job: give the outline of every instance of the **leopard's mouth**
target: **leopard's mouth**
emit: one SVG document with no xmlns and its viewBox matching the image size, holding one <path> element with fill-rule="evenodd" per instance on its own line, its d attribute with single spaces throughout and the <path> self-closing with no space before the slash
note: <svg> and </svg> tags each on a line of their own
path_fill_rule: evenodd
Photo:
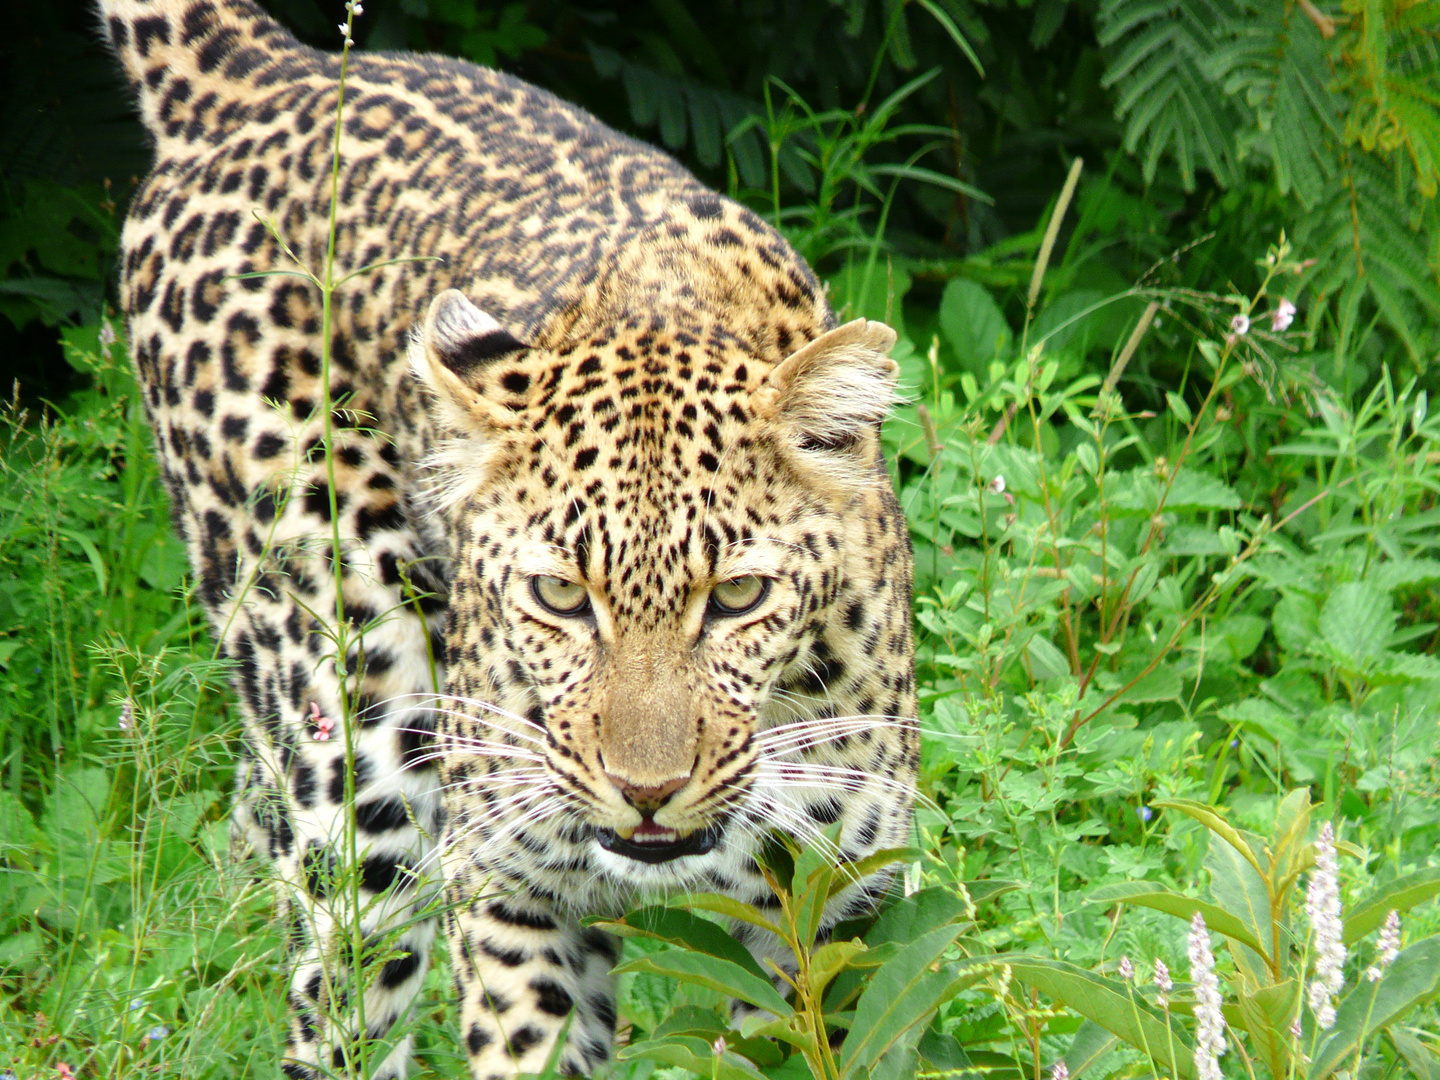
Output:
<svg viewBox="0 0 1440 1080">
<path fill-rule="evenodd" d="M 607 828 L 596 828 L 595 835 L 600 846 L 609 852 L 649 864 L 660 864 L 685 856 L 706 854 L 714 848 L 720 837 L 720 828 L 712 826 L 682 836 L 678 831 L 660 826 L 648 817 L 628 836 L 623 836 L 615 830 Z"/>
</svg>

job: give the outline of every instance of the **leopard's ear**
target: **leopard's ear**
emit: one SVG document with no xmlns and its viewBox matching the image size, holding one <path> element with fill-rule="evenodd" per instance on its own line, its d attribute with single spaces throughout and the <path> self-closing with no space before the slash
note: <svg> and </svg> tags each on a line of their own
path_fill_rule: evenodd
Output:
<svg viewBox="0 0 1440 1080">
<path fill-rule="evenodd" d="M 443 418 L 455 427 L 510 428 L 516 423 L 516 412 L 502 407 L 486 393 L 497 365 L 504 359 L 526 350 L 527 346 L 455 289 L 442 291 L 431 303 L 422 328 L 413 338 L 410 350 L 410 362 L 418 377 L 430 388 Z"/>
<path fill-rule="evenodd" d="M 827 455 L 846 454 L 873 434 L 895 401 L 898 366 L 887 354 L 897 338 L 895 332 L 883 323 L 858 319 L 831 330 L 796 351 L 772 370 L 753 401 L 757 412 L 781 423 L 793 447 L 821 466 Z"/>
</svg>

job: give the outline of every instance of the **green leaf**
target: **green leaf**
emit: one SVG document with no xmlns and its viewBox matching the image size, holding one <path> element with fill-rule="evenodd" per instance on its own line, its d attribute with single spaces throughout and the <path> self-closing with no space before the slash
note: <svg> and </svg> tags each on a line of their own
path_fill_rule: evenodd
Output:
<svg viewBox="0 0 1440 1080">
<path fill-rule="evenodd" d="M 1082 1022 L 1073 1039 L 1064 1059 L 1071 1080 L 1078 1080 L 1089 1069 L 1111 1052 L 1119 1043 L 1119 1037 L 1087 1018 Z"/>
<path fill-rule="evenodd" d="M 1388 595 L 1367 582 L 1351 582 L 1337 586 L 1326 601 L 1319 616 L 1319 629 L 1326 642 L 1341 655 L 1354 662 L 1357 668 L 1364 667 L 1364 661 L 1381 656 L 1395 627 L 1396 615 Z"/>
<path fill-rule="evenodd" d="M 962 928 L 954 924 L 941 927 L 900 948 L 888 962 L 872 975 L 856 1006 L 855 1019 L 838 1053 L 842 1078 L 858 1075 L 858 1070 L 869 1067 L 915 1025 L 927 1021 L 941 1003 L 958 990 L 965 979 L 952 964 L 932 972 L 931 965 L 950 947 Z M 972 972 L 974 981 L 984 976 L 984 970 Z"/>
<path fill-rule="evenodd" d="M 1347 946 L 1361 940 L 1382 925 L 1390 910 L 1404 913 L 1416 905 L 1440 894 L 1440 867 L 1431 867 L 1403 876 L 1389 883 L 1357 905 L 1343 917 L 1343 939 Z"/>
<path fill-rule="evenodd" d="M 685 910 L 662 906 L 649 906 L 627 913 L 620 922 L 604 921 L 595 924 L 606 931 L 623 936 L 642 936 L 666 942 L 730 961 L 764 979 L 770 978 L 747 949 L 717 924 Z"/>
<path fill-rule="evenodd" d="M 991 959 L 1009 965 L 1014 978 L 1032 986 L 1135 1047 L 1149 1054 L 1156 1062 L 1182 1078 L 1194 1077 L 1193 1047 L 1180 1029 L 1167 1030 L 1165 1017 L 1123 984 L 1066 962 L 1026 956 L 1008 955 Z M 1170 1054 L 1172 1045 L 1176 1054 L 1172 1061 Z"/>
<path fill-rule="evenodd" d="M 621 1048 L 616 1055 L 619 1060 L 628 1061 L 642 1058 L 685 1069 L 701 1076 L 718 1080 L 765 1080 L 765 1075 L 746 1059 L 727 1049 L 724 1053 L 717 1055 L 712 1044 L 696 1036 L 677 1035 L 656 1039 L 649 1039 Z"/>
<path fill-rule="evenodd" d="M 1392 1026 L 1386 1033 L 1397 1051 L 1410 1067 L 1415 1076 L 1415 1080 L 1440 1080 L 1440 1060 L 1419 1040 L 1400 1027 Z"/>
<path fill-rule="evenodd" d="M 1188 921 L 1198 912 L 1204 917 L 1207 926 L 1213 931 L 1233 939 L 1268 957 L 1268 952 L 1250 927 L 1223 907 L 1167 890 L 1153 883 L 1141 881 L 1116 883 L 1096 890 L 1087 897 L 1087 902 L 1111 904 L 1117 903 L 1132 904 L 1164 912 Z"/>
<path fill-rule="evenodd" d="M 1263 942 L 1273 931 L 1272 915 L 1268 890 L 1263 876 L 1233 845 L 1212 843 L 1204 863 L 1211 875 L 1211 890 L 1218 904 L 1247 927 L 1251 936 Z M 1263 953 L 1259 955 L 1237 939 L 1230 939 L 1236 942 L 1231 951 L 1237 965 L 1258 984 L 1269 980 L 1263 977 Z"/>
<path fill-rule="evenodd" d="M 678 949 L 671 949 L 643 956 L 616 967 L 616 973 L 640 971 L 656 974 L 707 987 L 783 1017 L 792 1016 L 793 1010 L 768 979 L 756 975 L 737 963 L 710 955 Z"/>
<path fill-rule="evenodd" d="M 1411 944 L 1400 953 L 1378 982 L 1362 981 L 1341 1003 L 1337 1010 L 1336 1020 L 1327 1037 L 1317 1050 L 1306 1080 L 1323 1080 L 1352 1057 L 1362 1041 L 1397 1020 L 1440 991 L 1440 936 L 1433 936 Z"/>
<path fill-rule="evenodd" d="M 1244 1026 L 1251 1036 L 1253 1047 L 1267 1064 L 1272 1077 L 1282 1077 L 1290 1075 L 1292 1037 L 1289 1032 L 1290 1024 L 1299 1011 L 1300 983 L 1298 979 L 1288 979 L 1281 983 L 1261 988 L 1252 995 L 1237 994 L 1236 1009 Z"/>
<path fill-rule="evenodd" d="M 980 375 L 993 360 L 1004 357 L 1010 352 L 1012 332 L 999 307 L 987 289 L 973 281 L 960 278 L 949 281 L 940 300 L 939 319 L 941 330 L 965 369 Z"/>
<path fill-rule="evenodd" d="M 686 894 L 683 901 L 687 907 L 698 910 L 707 911 L 758 927 L 780 937 L 782 933 L 781 928 L 754 906 L 721 894 L 699 893 Z"/>
<path fill-rule="evenodd" d="M 1259 873 L 1263 873 L 1263 869 L 1258 858 L 1246 840 L 1211 806 L 1191 800 L 1177 799 L 1175 800 L 1156 800 L 1151 805 L 1155 807 L 1179 810 L 1198 821 L 1212 832 L 1217 834 L 1238 851 L 1255 869 Z"/>
</svg>

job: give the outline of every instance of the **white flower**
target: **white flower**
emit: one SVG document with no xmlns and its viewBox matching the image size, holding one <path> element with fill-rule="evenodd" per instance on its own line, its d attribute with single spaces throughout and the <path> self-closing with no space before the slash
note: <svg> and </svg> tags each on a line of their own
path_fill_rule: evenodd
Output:
<svg viewBox="0 0 1440 1080">
<path fill-rule="evenodd" d="M 1208 929 L 1202 916 L 1198 911 L 1192 919 L 1188 951 L 1195 997 L 1194 1014 L 1197 1020 L 1196 1043 L 1194 1058 L 1199 1080 L 1222 1080 L 1217 1058 L 1228 1049 L 1224 1036 L 1224 1021 L 1221 1009 L 1222 1004 Z"/>
<path fill-rule="evenodd" d="M 1329 1029 L 1334 1024 L 1335 1014 L 1330 998 L 1343 987 L 1343 967 L 1347 953 L 1342 940 L 1341 910 L 1338 880 L 1338 866 L 1332 825 L 1326 822 L 1315 844 L 1315 865 L 1309 880 L 1305 910 L 1311 925 L 1313 950 L 1315 956 L 1314 977 L 1308 988 L 1308 1003 L 1322 1029 Z"/>
<path fill-rule="evenodd" d="M 354 44 L 350 32 L 350 28 L 348 23 L 337 24 L 343 40 L 343 45 L 347 48 Z"/>
<path fill-rule="evenodd" d="M 1051 1080 L 1069 1080 L 1069 1072 L 1067 1064 L 1063 1060 L 1055 1063 L 1051 1071 Z"/>
<path fill-rule="evenodd" d="M 1271 328 L 1272 332 L 1282 332 L 1289 328 L 1292 324 L 1297 311 L 1295 304 L 1289 298 L 1282 298 L 1275 309 L 1270 312 Z"/>
<path fill-rule="evenodd" d="M 1169 970 L 1163 961 L 1158 956 L 1155 960 L 1154 982 L 1158 990 L 1157 1001 L 1161 1008 L 1168 1010 L 1168 996 L 1174 987 Z"/>
<path fill-rule="evenodd" d="M 99 342 L 102 348 L 107 348 L 116 342 L 117 336 L 113 326 L 108 320 L 104 320 L 101 324 L 99 332 Z"/>
<path fill-rule="evenodd" d="M 1392 909 L 1388 914 L 1378 939 L 1376 962 L 1366 970 L 1365 977 L 1372 982 L 1378 981 L 1399 953 L 1400 921 L 1397 911 Z"/>
<path fill-rule="evenodd" d="M 1132 962 L 1127 955 L 1122 955 L 1118 964 L 1118 972 L 1122 979 L 1128 982 L 1134 978 L 1134 970 Z"/>
<path fill-rule="evenodd" d="M 987 487 L 992 493 L 1003 494 L 1006 489 L 1006 484 L 1003 475 L 997 474 Z"/>
<path fill-rule="evenodd" d="M 122 703 L 118 725 L 121 731 L 129 731 L 133 729 L 134 723 L 134 716 L 133 705 L 128 696 Z"/>
<path fill-rule="evenodd" d="M 1230 330 L 1237 336 L 1243 336 L 1248 333 L 1250 326 L 1250 318 L 1246 315 L 1242 313 L 1234 315 L 1230 321 Z"/>
</svg>

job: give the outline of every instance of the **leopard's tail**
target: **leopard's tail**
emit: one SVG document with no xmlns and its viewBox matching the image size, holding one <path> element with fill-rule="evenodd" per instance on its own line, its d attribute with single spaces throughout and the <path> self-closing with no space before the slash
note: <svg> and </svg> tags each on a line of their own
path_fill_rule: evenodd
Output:
<svg viewBox="0 0 1440 1080">
<path fill-rule="evenodd" d="M 141 118 L 156 141 L 191 140 L 225 126 L 226 106 L 252 95 L 255 85 L 273 85 L 286 78 L 286 69 L 312 71 L 327 58 L 301 44 L 250 0 L 97 0 L 102 27 L 138 101 Z"/>
</svg>

